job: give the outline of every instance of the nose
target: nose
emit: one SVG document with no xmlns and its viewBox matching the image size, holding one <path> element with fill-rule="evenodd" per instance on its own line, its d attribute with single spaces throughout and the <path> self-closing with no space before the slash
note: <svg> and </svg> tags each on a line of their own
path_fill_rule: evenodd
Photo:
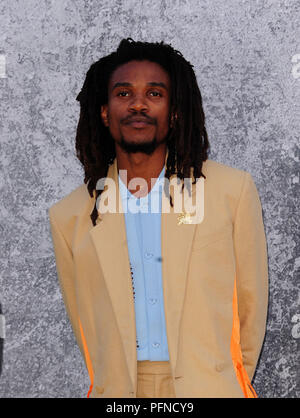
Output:
<svg viewBox="0 0 300 418">
<path fill-rule="evenodd" d="M 141 94 L 137 94 L 133 96 L 131 101 L 129 104 L 129 111 L 132 112 L 147 112 L 148 110 L 148 106 L 146 100 L 146 98 Z"/>
</svg>

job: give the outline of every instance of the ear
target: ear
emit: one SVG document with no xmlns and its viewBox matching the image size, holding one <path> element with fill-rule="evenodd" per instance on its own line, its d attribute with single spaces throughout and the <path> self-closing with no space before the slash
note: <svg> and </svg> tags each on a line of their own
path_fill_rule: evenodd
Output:
<svg viewBox="0 0 300 418">
<path fill-rule="evenodd" d="M 108 105 L 102 105 L 101 108 L 101 117 L 104 125 L 107 127 L 109 126 L 108 115 Z"/>
</svg>

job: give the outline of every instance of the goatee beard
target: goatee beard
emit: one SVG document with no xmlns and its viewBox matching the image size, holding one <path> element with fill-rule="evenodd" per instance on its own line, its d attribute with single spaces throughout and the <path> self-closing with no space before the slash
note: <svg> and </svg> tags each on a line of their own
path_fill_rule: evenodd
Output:
<svg viewBox="0 0 300 418">
<path fill-rule="evenodd" d="M 151 155 L 159 145 L 156 138 L 155 136 L 151 141 L 144 143 L 131 143 L 126 141 L 122 135 L 121 140 L 118 144 L 126 153 L 143 153 L 147 155 Z"/>
</svg>

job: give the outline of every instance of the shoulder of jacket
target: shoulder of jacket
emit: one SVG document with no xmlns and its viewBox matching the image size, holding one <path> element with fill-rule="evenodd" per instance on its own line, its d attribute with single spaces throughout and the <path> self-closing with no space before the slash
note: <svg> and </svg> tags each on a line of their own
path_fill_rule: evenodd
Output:
<svg viewBox="0 0 300 418">
<path fill-rule="evenodd" d="M 233 176 L 241 176 L 243 177 L 246 173 L 250 174 L 247 171 L 234 167 L 228 165 L 214 160 L 208 159 L 203 163 L 203 169 L 207 171 L 209 174 L 209 172 L 217 174 L 225 174 Z"/>
<path fill-rule="evenodd" d="M 248 171 L 237 168 L 216 161 L 214 160 L 208 159 L 203 163 L 202 172 L 206 177 L 205 182 L 207 186 L 212 188 L 217 191 L 223 193 L 229 192 L 234 194 L 238 197 L 240 195 L 243 188 L 246 183 L 253 180 L 251 175 Z"/>
<path fill-rule="evenodd" d="M 70 218 L 78 216 L 86 206 L 93 199 L 90 195 L 87 188 L 87 184 L 83 183 L 62 198 L 58 201 L 48 208 L 48 211 L 50 219 L 53 217 L 60 223 L 65 221 Z"/>
<path fill-rule="evenodd" d="M 251 176 L 249 172 L 235 167 L 230 166 L 226 164 L 215 161 L 216 160 L 207 159 L 203 164 L 203 168 L 202 170 L 204 175 L 207 175 L 207 177 L 215 178 L 220 179 L 218 178 L 223 178 L 225 176 L 226 180 L 230 179 L 234 180 L 234 179 L 243 181 L 246 177 L 247 176 Z"/>
</svg>

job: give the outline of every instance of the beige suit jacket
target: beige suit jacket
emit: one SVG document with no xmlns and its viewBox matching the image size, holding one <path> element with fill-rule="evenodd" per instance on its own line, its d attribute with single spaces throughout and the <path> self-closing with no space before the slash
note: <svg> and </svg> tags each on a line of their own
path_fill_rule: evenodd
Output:
<svg viewBox="0 0 300 418">
<path fill-rule="evenodd" d="M 208 159 L 203 164 L 204 182 L 204 215 L 198 223 L 188 224 L 178 222 L 178 214 L 169 206 L 169 198 L 162 194 L 164 203 L 170 208 L 170 213 L 161 214 L 162 269 L 165 315 L 170 361 L 176 397 L 252 397 L 255 393 L 250 383 L 254 373 L 264 338 L 267 312 L 268 286 L 267 250 L 260 202 L 256 187 L 249 173 Z M 58 276 L 64 301 L 78 344 L 86 363 L 91 380 L 89 397 L 136 397 L 137 383 L 137 366 L 135 312 L 125 226 L 124 213 L 106 213 L 101 215 L 101 220 L 93 227 L 90 217 L 95 201 L 88 195 L 87 186 L 83 184 L 49 208 L 49 215 Z M 119 194 L 116 158 L 114 164 L 110 166 L 107 177 L 114 180 Z"/>
</svg>

